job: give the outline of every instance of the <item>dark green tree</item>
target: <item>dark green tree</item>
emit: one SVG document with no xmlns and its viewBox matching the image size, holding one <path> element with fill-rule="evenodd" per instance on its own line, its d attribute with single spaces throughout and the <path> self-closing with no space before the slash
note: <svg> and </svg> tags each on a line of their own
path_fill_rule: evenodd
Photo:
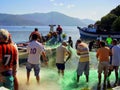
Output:
<svg viewBox="0 0 120 90">
<path fill-rule="evenodd" d="M 109 14 L 107 15 L 103 17 L 102 17 L 100 26 L 102 30 L 103 32 L 103 30 L 107 32 L 110 32 L 111 31 L 111 27 L 113 23 L 117 18 L 118 17 L 114 14 Z"/>
<path fill-rule="evenodd" d="M 118 6 L 114 9 L 110 11 L 112 12 L 109 13 L 114 14 L 116 14 L 114 15 L 120 16 L 120 5 Z"/>
<path fill-rule="evenodd" d="M 112 26 L 112 30 L 115 31 L 120 32 L 120 16 L 113 22 Z"/>
<path fill-rule="evenodd" d="M 101 29 L 102 31 L 100 24 L 101 26 L 101 21 L 96 21 L 95 25 L 96 27 L 97 32 L 101 32 Z"/>
</svg>

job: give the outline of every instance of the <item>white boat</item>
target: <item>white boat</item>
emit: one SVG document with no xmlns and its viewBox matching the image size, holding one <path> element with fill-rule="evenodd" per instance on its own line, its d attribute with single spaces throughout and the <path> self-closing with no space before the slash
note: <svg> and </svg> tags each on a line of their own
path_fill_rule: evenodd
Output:
<svg viewBox="0 0 120 90">
<path fill-rule="evenodd" d="M 112 32 L 114 33 L 108 32 L 99 32 L 101 33 L 96 32 L 96 29 L 94 28 L 85 28 L 77 27 L 79 30 L 80 34 L 80 38 L 83 39 L 94 39 L 95 37 L 95 39 L 99 36 L 101 36 L 103 38 L 107 38 L 109 34 L 112 38 L 120 39 L 120 32 Z"/>
</svg>

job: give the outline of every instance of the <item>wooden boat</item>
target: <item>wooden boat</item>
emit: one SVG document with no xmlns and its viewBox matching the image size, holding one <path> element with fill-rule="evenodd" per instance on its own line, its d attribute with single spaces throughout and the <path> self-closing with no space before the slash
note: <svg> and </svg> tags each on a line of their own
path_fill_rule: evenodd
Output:
<svg viewBox="0 0 120 90">
<path fill-rule="evenodd" d="M 120 32 L 112 32 L 114 33 L 108 32 L 103 32 L 97 33 L 95 28 L 82 28 L 78 26 L 77 28 L 79 29 L 80 34 L 80 38 L 83 39 L 95 39 L 99 36 L 100 36 L 104 39 L 108 37 L 109 34 L 112 38 L 120 39 Z"/>
</svg>

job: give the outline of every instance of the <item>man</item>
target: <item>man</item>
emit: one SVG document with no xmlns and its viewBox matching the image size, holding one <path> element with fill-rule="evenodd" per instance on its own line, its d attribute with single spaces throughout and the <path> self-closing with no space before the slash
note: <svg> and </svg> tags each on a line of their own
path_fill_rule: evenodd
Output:
<svg viewBox="0 0 120 90">
<path fill-rule="evenodd" d="M 59 24 L 56 30 L 56 31 L 58 35 L 58 41 L 61 42 L 62 41 L 61 36 L 61 35 L 63 31 L 61 26 Z"/>
<path fill-rule="evenodd" d="M 105 46 L 105 42 L 101 41 L 100 42 L 100 47 L 97 51 L 96 56 L 99 62 L 98 67 L 98 78 L 99 82 L 98 85 L 99 87 L 101 83 L 101 75 L 104 70 L 104 86 L 106 86 L 106 80 L 108 73 L 109 59 L 109 57 L 111 54 L 109 47 L 107 47 Z"/>
<path fill-rule="evenodd" d="M 40 79 L 39 75 L 40 71 L 40 62 L 39 58 L 40 60 L 40 55 L 42 55 L 43 60 L 47 61 L 47 60 L 44 48 L 42 44 L 37 41 L 38 37 L 38 35 L 34 34 L 32 36 L 32 40 L 28 46 L 27 49 L 28 54 L 28 58 L 27 62 L 29 63 L 26 64 L 27 74 L 27 84 L 29 84 L 30 71 L 31 71 L 33 67 L 34 69 L 34 73 L 36 77 L 37 83 L 39 84 L 40 83 Z"/>
<path fill-rule="evenodd" d="M 14 90 L 14 76 L 16 76 L 17 66 L 17 51 L 13 44 L 9 43 L 8 41 L 9 37 L 9 33 L 8 31 L 4 29 L 0 29 L 0 87 L 3 86 L 9 89 L 10 90 Z M 16 88 L 15 90 L 17 90 Z"/>
<path fill-rule="evenodd" d="M 70 35 L 68 40 L 69 41 L 67 41 L 69 45 L 73 48 L 73 41 L 71 36 Z"/>
<path fill-rule="evenodd" d="M 79 82 L 79 77 L 82 75 L 83 71 L 86 77 L 86 82 L 90 81 L 89 80 L 89 52 L 88 45 L 87 44 L 83 42 L 79 39 L 79 41 L 78 39 L 76 43 L 77 55 L 81 56 L 80 57 L 77 69 L 77 82 Z"/>
<path fill-rule="evenodd" d="M 50 32 L 54 32 L 54 27 L 57 25 L 49 25 L 50 27 Z"/>
<path fill-rule="evenodd" d="M 112 39 L 110 35 L 108 35 L 107 39 L 106 37 L 106 42 L 109 47 L 110 47 L 112 43 Z"/>
<path fill-rule="evenodd" d="M 32 31 L 29 37 L 29 40 L 32 41 L 31 38 L 32 40 L 32 35 L 35 34 L 38 36 L 38 41 L 41 42 L 42 42 L 42 37 L 38 30 L 38 28 L 35 28 L 33 32 Z"/>
<path fill-rule="evenodd" d="M 12 36 L 9 32 L 9 36 L 8 43 L 12 45 L 16 48 L 17 52 L 17 70 L 19 67 L 19 55 L 18 52 L 19 54 L 17 46 L 15 42 L 13 42 L 12 37 Z M 15 73 L 13 77 L 14 77 L 14 90 L 18 90 L 19 89 L 19 85 L 17 75 Z"/>
<path fill-rule="evenodd" d="M 111 67 L 113 68 L 110 68 L 108 76 L 109 77 L 112 71 L 115 70 L 115 75 L 116 79 L 114 85 L 115 87 L 118 83 L 118 71 L 120 64 L 120 45 L 117 44 L 117 40 L 115 38 L 112 43 L 113 44 L 112 51 L 112 57 L 111 61 L 112 59 L 111 63 Z M 108 77 L 108 86 L 110 86 L 110 81 Z"/>
<path fill-rule="evenodd" d="M 67 53 L 69 57 L 68 60 L 70 57 L 70 52 L 66 49 L 67 43 L 66 42 L 62 42 L 62 43 L 58 48 L 57 46 L 56 53 L 56 64 L 58 71 L 59 76 L 60 74 L 60 73 L 64 76 L 65 65 L 65 61 L 64 61 L 66 53 Z"/>
</svg>

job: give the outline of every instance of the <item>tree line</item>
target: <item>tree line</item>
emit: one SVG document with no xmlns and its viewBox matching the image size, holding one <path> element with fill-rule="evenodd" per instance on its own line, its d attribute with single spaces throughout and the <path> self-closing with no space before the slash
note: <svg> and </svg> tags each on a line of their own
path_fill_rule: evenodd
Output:
<svg viewBox="0 0 120 90">
<path fill-rule="evenodd" d="M 96 28 L 97 28 L 97 32 L 120 32 L 120 5 L 118 5 L 115 9 L 111 10 L 108 14 L 102 17 L 101 20 L 95 22 Z"/>
</svg>

